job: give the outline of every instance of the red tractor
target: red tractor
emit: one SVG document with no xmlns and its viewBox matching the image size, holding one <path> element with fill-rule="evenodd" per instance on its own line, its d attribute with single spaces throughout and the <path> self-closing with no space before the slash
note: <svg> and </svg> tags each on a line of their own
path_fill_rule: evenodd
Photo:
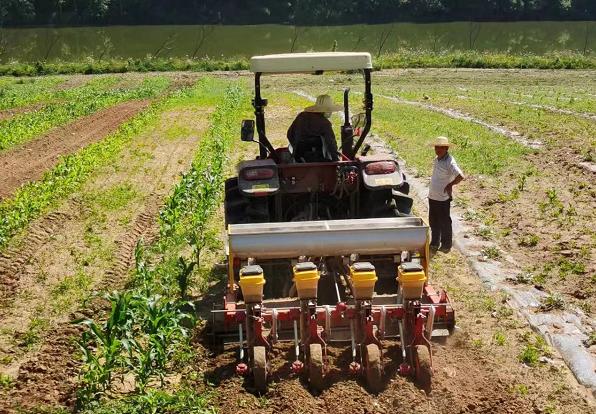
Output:
<svg viewBox="0 0 596 414">
<path fill-rule="evenodd" d="M 446 293 L 428 284 L 429 249 L 429 228 L 422 219 L 411 215 L 412 200 L 408 195 L 409 187 L 396 160 L 388 155 L 368 155 L 361 149 L 372 125 L 373 98 L 371 90 L 372 61 L 369 54 L 332 52 L 259 56 L 251 58 L 251 67 L 255 75 L 255 120 L 242 121 L 241 140 L 258 142 L 259 154 L 255 159 L 239 163 L 238 176 L 227 180 L 225 188 L 225 215 L 227 235 L 228 279 L 223 305 L 212 312 L 211 332 L 218 343 L 237 343 L 239 348 L 237 370 L 239 374 L 252 376 L 255 388 L 260 392 L 266 392 L 271 349 L 280 341 L 291 341 L 294 345 L 293 371 L 306 377 L 312 389 L 322 390 L 329 367 L 326 348 L 343 344 L 351 348 L 351 362 L 344 368 L 355 375 L 363 375 L 371 392 L 381 392 L 384 382 L 384 341 L 399 341 L 402 358 L 399 374 L 414 377 L 422 387 L 430 387 L 432 371 L 431 336 L 447 336 L 455 326 L 454 312 Z M 298 158 L 292 148 L 274 148 L 267 138 L 264 113 L 268 101 L 261 96 L 262 75 L 277 73 L 321 73 L 325 71 L 360 71 L 364 78 L 363 112 L 355 117 L 361 125 L 351 125 L 348 104 L 348 90 L 344 92 L 344 123 L 341 128 L 341 150 L 336 161 L 311 162 Z"/>
</svg>

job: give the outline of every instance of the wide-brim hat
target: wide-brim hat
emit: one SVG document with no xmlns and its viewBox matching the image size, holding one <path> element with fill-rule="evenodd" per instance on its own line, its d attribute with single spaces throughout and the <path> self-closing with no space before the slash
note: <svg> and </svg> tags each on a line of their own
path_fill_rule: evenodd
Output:
<svg viewBox="0 0 596 414">
<path fill-rule="evenodd" d="M 454 144 L 449 142 L 448 138 L 443 136 L 438 136 L 434 141 L 429 144 L 430 147 L 438 147 L 436 146 L 445 147 L 452 147 L 456 146 Z"/>
<path fill-rule="evenodd" d="M 319 95 L 316 100 L 316 102 L 314 105 L 306 107 L 304 110 L 306 112 L 312 112 L 321 113 L 336 112 L 342 110 L 343 106 L 334 104 L 333 99 L 328 95 Z"/>
</svg>

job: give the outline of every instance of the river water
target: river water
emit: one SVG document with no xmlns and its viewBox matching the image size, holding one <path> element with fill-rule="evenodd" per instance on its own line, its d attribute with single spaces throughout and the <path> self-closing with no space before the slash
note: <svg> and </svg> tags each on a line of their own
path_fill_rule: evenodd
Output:
<svg viewBox="0 0 596 414">
<path fill-rule="evenodd" d="M 555 51 L 596 51 L 596 22 L 489 22 L 485 23 L 454 22 L 425 24 L 401 23 L 378 25 L 364 25 L 309 27 L 298 27 L 279 25 L 233 26 L 119 26 L 101 27 L 0 29 L 0 59 L 5 62 L 9 60 L 28 61 L 65 59 L 76 60 L 89 56 L 100 57 L 141 58 L 151 54 L 166 57 L 232 57 L 271 53 L 338 50 L 345 51 L 369 51 L 374 54 L 402 49 L 417 49 L 435 51 L 474 50 L 481 51 L 542 54 Z"/>
</svg>

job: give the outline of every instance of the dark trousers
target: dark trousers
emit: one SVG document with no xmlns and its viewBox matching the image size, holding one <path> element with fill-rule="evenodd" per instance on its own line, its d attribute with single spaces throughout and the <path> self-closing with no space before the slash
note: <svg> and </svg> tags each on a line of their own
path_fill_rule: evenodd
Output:
<svg viewBox="0 0 596 414">
<path fill-rule="evenodd" d="M 452 221 L 450 215 L 450 206 L 451 200 L 439 201 L 429 199 L 429 222 L 431 229 L 431 246 L 436 246 L 438 247 L 441 242 L 441 247 L 448 249 L 452 247 Z"/>
</svg>

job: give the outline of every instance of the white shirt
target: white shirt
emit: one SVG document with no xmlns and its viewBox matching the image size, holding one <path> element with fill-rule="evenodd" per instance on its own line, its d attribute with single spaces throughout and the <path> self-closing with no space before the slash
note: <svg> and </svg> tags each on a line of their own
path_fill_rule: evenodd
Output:
<svg viewBox="0 0 596 414">
<path fill-rule="evenodd" d="M 440 201 L 444 201 L 449 200 L 450 196 L 444 191 L 445 187 L 455 179 L 459 175 L 464 175 L 452 156 L 448 153 L 441 159 L 435 158 L 433 164 L 433 172 L 431 178 L 429 190 L 429 199 Z"/>
</svg>

